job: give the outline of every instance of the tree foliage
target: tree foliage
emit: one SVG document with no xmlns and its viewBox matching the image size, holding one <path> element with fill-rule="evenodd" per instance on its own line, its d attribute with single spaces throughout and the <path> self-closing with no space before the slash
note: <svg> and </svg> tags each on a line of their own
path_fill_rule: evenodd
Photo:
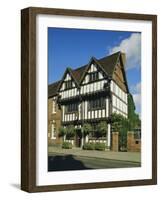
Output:
<svg viewBox="0 0 161 200">
<path fill-rule="evenodd" d="M 111 116 L 112 130 L 114 132 L 120 131 L 120 130 L 122 126 L 122 122 L 124 119 L 124 118 L 121 114 L 113 113 Z"/>
<path fill-rule="evenodd" d="M 70 125 L 66 127 L 61 126 L 59 130 L 59 137 L 61 137 L 65 136 L 69 139 L 75 136 L 76 132 L 76 127 L 75 129 L 74 125 Z"/>
<path fill-rule="evenodd" d="M 128 112 L 129 126 L 129 130 L 133 130 L 137 128 L 140 128 L 141 126 L 141 121 L 138 114 L 135 113 L 135 106 L 133 98 L 131 94 L 129 94 L 128 97 Z"/>
<path fill-rule="evenodd" d="M 82 130 L 84 135 L 84 136 L 89 135 L 92 131 L 93 130 L 91 124 L 87 123 L 83 124 Z"/>
<path fill-rule="evenodd" d="M 128 119 L 124 117 L 120 114 L 113 113 L 111 116 L 112 130 L 114 132 L 119 132 L 119 148 L 122 149 L 127 147 L 127 133 L 129 129 L 129 121 Z"/>
<path fill-rule="evenodd" d="M 67 132 L 66 129 L 66 127 L 65 129 L 62 125 L 59 129 L 59 137 L 61 137 L 65 136 Z"/>
<path fill-rule="evenodd" d="M 75 136 L 76 132 L 76 127 L 75 129 L 74 125 L 70 125 L 66 127 L 66 136 L 67 138 L 71 138 Z"/>
<path fill-rule="evenodd" d="M 97 138 L 101 137 L 105 137 L 107 133 L 108 128 L 107 123 L 108 122 L 103 121 L 101 122 L 97 125 L 96 132 L 96 137 L 99 137 Z"/>
</svg>

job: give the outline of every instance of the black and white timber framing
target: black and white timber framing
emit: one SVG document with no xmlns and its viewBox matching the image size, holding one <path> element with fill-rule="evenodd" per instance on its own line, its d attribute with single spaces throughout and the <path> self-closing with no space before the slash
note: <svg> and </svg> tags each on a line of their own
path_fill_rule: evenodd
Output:
<svg viewBox="0 0 161 200">
<path fill-rule="evenodd" d="M 128 104 L 127 100 L 128 92 L 128 86 L 126 78 L 125 67 L 125 54 L 118 52 L 116 53 L 97 60 L 96 58 L 92 57 L 87 65 L 76 69 L 67 68 L 57 89 L 58 100 L 61 110 L 62 122 L 62 126 L 66 127 L 69 125 L 73 125 L 76 127 L 81 127 L 85 123 L 90 123 L 92 126 L 102 121 L 106 121 L 108 125 L 108 128 L 106 140 L 106 144 L 109 148 L 111 145 L 111 129 L 110 118 L 111 114 L 115 112 L 122 115 L 127 118 L 128 114 Z M 85 142 L 83 140 L 81 145 Z M 89 139 L 85 139 L 86 141 Z"/>
</svg>

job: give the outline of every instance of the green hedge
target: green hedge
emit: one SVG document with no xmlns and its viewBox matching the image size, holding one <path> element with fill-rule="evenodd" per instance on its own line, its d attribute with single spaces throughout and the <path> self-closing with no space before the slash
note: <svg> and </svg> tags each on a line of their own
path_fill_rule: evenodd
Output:
<svg viewBox="0 0 161 200">
<path fill-rule="evenodd" d="M 95 150 L 104 151 L 105 151 L 105 144 L 103 143 L 95 143 Z"/>
<path fill-rule="evenodd" d="M 83 145 L 83 149 L 86 150 L 94 150 L 105 151 L 105 144 L 103 143 L 86 143 Z"/>
<path fill-rule="evenodd" d="M 62 147 L 64 149 L 72 149 L 72 143 L 68 142 L 63 142 Z"/>
<path fill-rule="evenodd" d="M 95 147 L 94 143 L 86 143 L 83 145 L 83 149 L 86 150 L 94 150 L 95 148 Z"/>
</svg>

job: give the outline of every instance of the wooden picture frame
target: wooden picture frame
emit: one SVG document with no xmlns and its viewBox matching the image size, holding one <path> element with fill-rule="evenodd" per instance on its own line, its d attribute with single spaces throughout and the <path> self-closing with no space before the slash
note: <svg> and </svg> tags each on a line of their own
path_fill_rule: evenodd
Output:
<svg viewBox="0 0 161 200">
<path fill-rule="evenodd" d="M 41 8 L 31 7 L 22 10 L 21 13 L 21 189 L 28 192 L 42 192 L 51 191 L 66 190 L 89 189 L 96 188 L 119 187 L 127 186 L 148 185 L 152 185 L 157 184 L 157 15 L 151 15 L 141 14 L 121 13 L 103 12 L 95 11 L 71 10 L 48 8 Z M 45 15 L 72 16 L 84 18 L 85 17 L 107 19 L 115 19 L 134 20 L 138 21 L 143 19 L 152 23 L 152 178 L 148 179 L 115 181 L 105 182 L 82 183 L 76 184 L 65 184 L 51 185 L 37 186 L 36 183 L 36 117 L 36 72 L 36 18 L 38 14 Z"/>
</svg>

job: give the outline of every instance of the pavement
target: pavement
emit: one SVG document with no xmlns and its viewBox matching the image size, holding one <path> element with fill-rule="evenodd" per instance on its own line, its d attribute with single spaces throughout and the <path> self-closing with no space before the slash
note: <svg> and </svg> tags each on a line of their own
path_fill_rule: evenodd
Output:
<svg viewBox="0 0 161 200">
<path fill-rule="evenodd" d="M 60 147 L 49 146 L 48 148 L 48 152 L 49 156 L 55 155 L 55 154 L 79 156 L 83 157 L 94 158 L 109 159 L 111 160 L 126 161 L 140 163 L 141 161 L 141 153 L 139 152 L 121 152 L 105 151 L 87 150 L 83 150 L 80 148 L 67 149 L 63 149 Z"/>
</svg>

